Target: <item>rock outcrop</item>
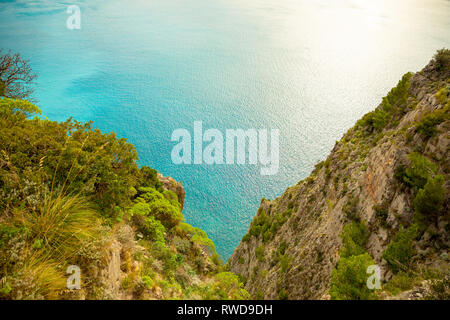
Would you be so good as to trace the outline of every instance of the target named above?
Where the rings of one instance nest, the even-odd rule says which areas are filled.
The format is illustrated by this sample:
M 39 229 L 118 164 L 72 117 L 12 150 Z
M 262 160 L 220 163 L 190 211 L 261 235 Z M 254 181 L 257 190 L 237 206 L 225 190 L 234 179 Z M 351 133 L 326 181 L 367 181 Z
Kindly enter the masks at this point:
M 169 190 L 173 192 L 177 195 L 178 199 L 179 204 L 180 202 L 181 210 L 182 210 L 184 206 L 185 192 L 185 191 L 181 183 L 170 177 L 166 177 L 159 173 L 158 173 L 157 177 L 162 184 L 165 190 Z

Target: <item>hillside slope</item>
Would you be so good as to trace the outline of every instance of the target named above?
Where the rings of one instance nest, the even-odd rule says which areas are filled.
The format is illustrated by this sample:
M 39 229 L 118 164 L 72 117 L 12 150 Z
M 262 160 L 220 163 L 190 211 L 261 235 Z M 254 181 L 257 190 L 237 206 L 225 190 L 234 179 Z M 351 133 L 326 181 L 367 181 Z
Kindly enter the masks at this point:
M 184 202 L 184 188 L 173 179 L 164 177 L 151 168 L 137 166 L 137 154 L 134 146 L 113 134 L 104 134 L 87 123 L 80 123 L 70 119 L 62 123 L 39 118 L 39 109 L 29 102 L 0 97 L 0 299 L 243 299 L 249 297 L 236 276 L 225 270 L 212 242 L 203 231 L 184 222 L 182 211 Z
M 272 201 L 263 199 L 248 231 L 228 262 L 231 271 L 240 275 L 253 298 L 276 299 L 377 299 L 449 297 L 449 262 L 448 258 L 449 238 L 449 164 L 450 50 L 441 50 L 423 70 L 415 74 L 406 74 L 398 84 L 383 100 L 376 110 L 366 115 L 337 142 L 327 159 L 317 165 L 309 177 L 289 188 L 279 197 Z M 381 268 L 382 289 L 373 291 L 366 288 L 367 267 L 375 264 Z M 423 289 L 417 297 L 409 294 L 418 288 Z

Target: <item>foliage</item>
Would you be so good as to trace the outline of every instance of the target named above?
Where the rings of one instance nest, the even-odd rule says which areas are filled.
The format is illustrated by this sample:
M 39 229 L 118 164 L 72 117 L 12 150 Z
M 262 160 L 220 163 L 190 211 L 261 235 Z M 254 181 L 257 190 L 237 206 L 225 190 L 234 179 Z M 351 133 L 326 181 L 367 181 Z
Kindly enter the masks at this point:
M 416 191 L 424 187 L 426 183 L 429 176 L 434 174 L 438 171 L 436 165 L 427 158 L 419 153 L 413 152 L 408 157 L 411 163 L 405 170 L 404 173 L 403 180 L 407 185 L 411 187 Z
M 393 240 L 388 246 L 384 252 L 382 256 L 386 261 L 388 266 L 394 273 L 398 273 L 400 271 L 408 271 L 410 266 L 411 260 L 415 252 L 414 245 L 414 240 L 417 236 L 418 232 L 418 225 L 413 224 L 404 231 L 400 231 Z
M 11 52 L 3 53 L 0 49 L 0 97 L 4 96 L 8 98 L 19 99 L 29 99 L 33 92 L 34 91 L 33 86 L 37 77 L 33 72 L 27 60 L 23 59 L 18 53 L 12 54 Z
M 262 245 L 257 248 L 255 253 L 256 257 L 259 261 L 264 262 L 265 260 L 265 249 L 264 245 Z
M 446 191 L 443 185 L 445 180 L 442 175 L 437 175 L 437 176 L 428 178 L 427 182 L 422 190 L 420 189 L 414 199 L 413 204 L 415 211 L 415 219 L 422 225 L 426 225 L 437 220 L 437 218 L 442 210 L 445 199 L 445 195 Z
M 436 69 L 439 71 L 450 72 L 450 50 L 445 48 L 438 50 L 434 57 L 434 60 L 436 64 Z
M 166 230 L 162 223 L 154 217 L 153 216 L 149 216 L 143 221 L 139 228 L 140 231 L 143 232 L 144 236 L 153 241 L 163 243 L 165 242 L 164 235 L 164 234 Z
M 434 137 L 437 132 L 437 126 L 443 122 L 449 120 L 449 106 L 432 112 L 424 116 L 421 121 L 417 123 L 416 127 L 416 131 L 428 138 Z
M 178 205 L 178 202 L 174 203 L 173 198 L 167 199 L 164 194 L 161 193 L 155 189 L 148 187 L 138 189 L 140 194 L 134 201 L 135 203 L 131 210 L 132 215 L 137 215 L 145 217 L 152 216 L 161 222 L 165 228 L 170 229 L 178 225 L 180 221 L 185 220 Z M 170 193 L 166 193 L 166 195 L 171 195 Z
M 261 210 L 257 216 L 256 216 L 252 222 L 248 233 L 252 236 L 257 237 L 261 234 L 265 234 L 264 233 L 270 226 L 270 218 L 266 213 L 264 210 Z
M 13 207 L 23 204 L 34 205 L 45 196 L 44 191 L 60 188 L 62 193 L 70 192 L 87 198 L 103 215 L 114 218 L 118 211 L 113 209 L 118 205 L 123 208 L 129 204 L 132 193 L 132 188 L 143 178 L 136 164 L 137 156 L 135 148 L 124 139 L 117 139 L 114 133 L 108 134 L 103 134 L 97 129 L 92 129 L 90 122 L 85 124 L 71 120 L 61 123 L 54 122 L 37 118 L 27 119 L 40 112 L 36 107 L 25 101 L 6 99 L 0 99 L 0 184 L 2 188 L 3 195 L 0 199 L 0 209 L 8 211 Z M 30 187 L 24 188 L 25 183 Z
M 447 274 L 442 276 L 440 279 L 435 279 L 431 280 L 430 290 L 429 294 L 424 298 L 427 300 L 450 300 L 450 277 L 447 271 Z
M 369 234 L 367 227 L 363 221 L 359 222 L 360 223 L 354 222 L 349 224 L 344 227 L 341 235 L 343 244 L 339 254 L 343 258 L 347 258 L 354 255 L 360 255 L 366 252 L 366 248 L 368 240 Z
M 289 294 L 285 288 L 281 288 L 278 293 L 278 300 L 288 300 L 289 298 Z
M 409 159 L 411 163 L 408 167 L 397 170 L 396 177 L 415 190 L 415 197 L 413 201 L 413 205 L 415 210 L 414 218 L 421 228 L 421 229 L 425 229 L 428 224 L 435 222 L 442 210 L 445 199 L 445 195 L 446 191 L 444 187 L 445 178 L 441 175 L 438 174 L 437 166 L 430 160 L 421 154 L 412 152 L 409 156 Z
M 367 252 L 360 255 L 340 259 L 336 268 L 331 272 L 331 280 L 330 295 L 332 300 L 365 300 L 374 299 L 375 297 L 374 293 L 367 286 L 367 269 L 370 265 L 374 265 L 374 261 Z
M 227 300 L 238 300 L 249 299 L 250 297 L 249 293 L 244 289 L 243 290 L 243 285 L 238 276 L 229 272 L 221 272 L 216 275 L 216 282 L 206 288 L 204 298 L 210 300 L 214 299 Z
M 214 245 L 213 241 L 209 239 L 206 233 L 202 230 L 198 228 L 192 226 L 186 223 L 181 222 L 177 227 L 177 233 L 187 235 L 190 237 L 193 242 L 204 247 L 208 250 L 211 255 L 215 253 L 216 251 L 215 245 Z
M 38 118 L 39 109 L 29 102 L 5 98 L 0 98 L 0 231 L 0 298 L 13 299 L 45 299 L 73 297 L 65 290 L 66 278 L 65 269 L 68 264 L 77 264 L 82 270 L 82 289 L 88 299 L 111 298 L 95 271 L 106 267 L 110 247 L 113 238 L 121 243 L 121 268 L 125 275 L 121 289 L 133 294 L 135 298 L 152 297 L 152 290 L 157 287 L 162 290 L 162 298 L 227 298 L 234 299 L 249 298 L 240 280 L 231 274 L 216 275 L 223 269 L 223 263 L 216 251 L 214 244 L 202 230 L 185 223 L 176 193 L 163 188 L 156 171 L 148 167 L 137 168 L 137 152 L 126 140 L 117 138 L 114 134 L 103 134 L 89 123 L 85 124 L 70 120 L 60 123 Z M 134 268 L 134 259 L 142 263 L 142 268 Z M 137 237 L 142 250 L 135 250 Z
M 384 289 L 395 295 L 399 294 L 400 292 L 410 290 L 414 286 L 417 281 L 416 277 L 413 273 L 409 272 L 407 272 L 399 271 L 387 284 L 383 286 L 383 290 Z
M 291 263 L 291 259 L 288 255 L 284 254 L 282 255 L 280 255 L 280 264 L 281 270 L 280 268 L 281 273 L 285 273 L 289 270 Z
M 402 114 L 406 107 L 408 97 L 408 93 L 411 83 L 412 73 L 406 73 L 398 83 L 396 87 L 394 87 L 382 101 L 381 106 L 365 115 L 362 119 L 357 122 L 356 127 L 359 128 L 364 128 L 369 133 L 382 131 L 388 124 L 390 122 L 394 115 Z
M 81 246 L 84 240 L 88 238 L 94 238 L 98 224 L 97 213 L 93 210 L 85 199 L 77 195 L 71 196 L 58 195 L 58 196 L 50 196 L 44 200 L 43 205 L 36 210 L 27 210 L 23 212 L 16 212 L 15 216 L 29 232 L 29 237 L 36 242 L 43 243 L 47 247 L 60 259 L 66 259 L 73 256 Z

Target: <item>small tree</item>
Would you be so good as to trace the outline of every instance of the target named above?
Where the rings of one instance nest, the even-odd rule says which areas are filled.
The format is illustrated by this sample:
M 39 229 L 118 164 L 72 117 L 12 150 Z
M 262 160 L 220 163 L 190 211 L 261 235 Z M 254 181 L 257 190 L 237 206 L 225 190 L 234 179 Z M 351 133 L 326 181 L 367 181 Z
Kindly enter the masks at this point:
M 450 71 L 450 50 L 445 48 L 442 49 L 437 51 L 437 52 L 434 57 L 434 59 L 436 63 L 436 67 L 438 71 Z
M 375 293 L 367 287 L 367 268 L 371 265 L 375 264 L 372 258 L 368 253 L 365 253 L 360 255 L 340 259 L 336 267 L 331 274 L 330 294 L 332 300 L 367 300 L 376 299 Z
M 17 99 L 34 101 L 30 98 L 34 90 L 32 87 L 37 76 L 37 75 L 33 73 L 28 61 L 22 58 L 19 53 L 12 54 L 11 52 L 3 54 L 0 49 L 0 96 Z
M 415 211 L 415 217 L 421 224 L 425 224 L 425 226 L 427 222 L 437 222 L 437 218 L 442 210 L 445 199 L 444 177 L 440 175 L 435 176 L 437 177 L 429 178 L 423 189 L 419 190 L 413 202 L 414 207 Z

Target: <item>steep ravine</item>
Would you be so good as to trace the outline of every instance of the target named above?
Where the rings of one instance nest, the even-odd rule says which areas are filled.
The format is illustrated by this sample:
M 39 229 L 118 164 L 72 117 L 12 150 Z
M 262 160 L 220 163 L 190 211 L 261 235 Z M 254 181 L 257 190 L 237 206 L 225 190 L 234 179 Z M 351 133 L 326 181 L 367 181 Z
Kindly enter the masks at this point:
M 440 175 L 444 177 L 444 201 L 438 200 L 439 212 L 430 212 L 413 240 L 408 264 L 402 272 L 414 275 L 417 286 L 424 286 L 423 270 L 435 270 L 441 279 L 448 278 L 449 216 L 448 208 L 449 188 L 449 114 L 450 78 L 449 51 L 443 50 L 421 71 L 415 74 L 407 74 L 374 111 L 364 117 L 337 142 L 326 160 L 318 164 L 308 178 L 289 188 L 279 197 L 271 201 L 263 199 L 246 235 L 235 250 L 228 263 L 231 271 L 241 276 L 246 283 L 245 287 L 255 299 L 330 299 L 331 274 L 340 260 L 343 247 L 342 237 L 344 226 L 361 221 L 368 231 L 365 249 L 381 269 L 381 282 L 384 287 L 375 294 L 379 298 L 394 298 L 394 290 L 388 291 L 384 288 L 398 271 L 393 272 L 383 257 L 383 253 L 399 234 L 418 221 L 417 204 L 414 200 L 420 188 L 410 183 L 404 170 L 413 166 L 410 154 L 417 154 L 431 162 L 434 170 L 430 179 Z M 411 298 L 405 293 L 404 298 Z

